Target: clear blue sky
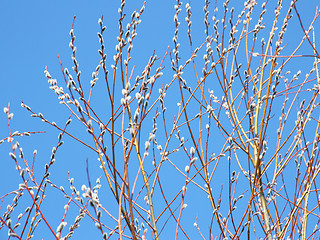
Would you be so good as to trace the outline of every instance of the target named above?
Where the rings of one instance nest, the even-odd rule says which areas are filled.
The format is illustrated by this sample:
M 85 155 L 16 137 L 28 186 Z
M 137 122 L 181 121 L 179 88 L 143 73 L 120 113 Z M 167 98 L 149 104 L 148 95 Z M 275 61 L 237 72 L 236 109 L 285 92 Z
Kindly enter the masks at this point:
M 72 65 L 69 33 L 74 15 L 76 15 L 74 30 L 76 37 L 77 54 L 84 80 L 90 81 L 91 74 L 99 62 L 98 50 L 99 46 L 97 34 L 99 30 L 98 20 L 103 14 L 104 24 L 108 27 L 104 36 L 110 67 L 118 33 L 118 22 L 119 16 L 117 12 L 120 2 L 114 0 L 100 1 L 14 1 L 0 0 L 0 105 L 1 109 L 10 103 L 10 112 L 14 113 L 12 124 L 12 131 L 47 131 L 47 134 L 38 134 L 32 137 L 14 138 L 22 144 L 26 156 L 31 162 L 33 150 L 38 149 L 36 161 L 38 177 L 42 175 L 44 164 L 48 162 L 51 154 L 51 148 L 56 145 L 58 132 L 50 126 L 44 124 L 38 119 L 31 118 L 29 113 L 20 107 L 21 99 L 37 113 L 42 112 L 47 119 L 62 124 L 67 120 L 68 112 L 63 106 L 59 105 L 56 95 L 50 89 L 44 73 L 46 65 L 52 77 L 63 83 L 58 56 L 59 55 L 65 67 L 71 69 Z M 134 45 L 137 68 L 141 70 L 155 49 L 158 57 L 163 57 L 168 46 L 173 47 L 172 39 L 174 31 L 174 25 L 173 21 L 175 1 L 165 0 L 149 0 L 146 5 L 146 9 L 142 17 L 142 22 L 138 29 L 138 37 Z M 89 157 L 92 170 L 92 181 L 101 174 L 97 169 L 96 155 L 89 151 L 83 150 L 82 146 L 69 138 L 64 138 L 65 144 L 56 156 L 57 161 L 51 170 L 52 178 L 58 186 L 62 185 L 68 188 L 68 170 L 75 181 L 76 187 L 80 190 L 82 184 L 87 184 L 85 158 Z M 1 166 L 0 185 L 0 196 L 17 189 L 21 182 L 12 160 L 9 156 L 10 147 L 7 142 L 0 145 Z M 61 193 L 55 190 L 48 190 L 48 198 L 44 204 L 48 210 L 47 215 L 55 230 L 64 213 L 63 206 L 66 202 Z M 193 26 L 192 31 L 195 47 L 199 46 L 204 40 L 203 9 L 203 1 L 191 0 Z M 76 232 L 73 239 L 98 239 L 99 233 L 88 218 L 80 223 L 81 227 Z M 299 11 L 304 22 L 307 26 L 313 18 L 317 1 L 313 0 L 298 1 Z M 294 42 L 287 48 L 292 49 L 295 45 L 296 36 L 301 36 L 302 32 L 299 26 L 294 28 L 298 18 L 294 17 L 285 39 Z M 125 10 L 129 18 L 132 11 L 141 8 L 143 1 L 139 0 L 128 0 Z M 0 119 L 0 140 L 8 136 L 7 117 L 1 112 Z M 184 217 L 192 219 L 186 223 L 185 229 L 194 228 L 192 224 L 195 218 L 194 208 L 190 208 Z M 164 84 L 172 79 L 169 60 L 165 64 L 168 75 L 164 75 L 161 80 Z M 185 2 L 183 2 L 183 13 L 180 17 L 181 25 L 181 33 L 185 35 Z M 36 239 L 48 239 L 45 234 L 50 234 L 42 221 L 41 226 L 42 235 L 37 234 Z M 74 209 L 67 216 L 68 227 L 74 220 L 75 214 L 79 212 Z M 7 235 L 7 229 L 0 229 L 0 239 L 5 239 Z M 207 228 L 209 224 L 202 220 L 202 229 L 204 233 L 209 234 Z M 243 7 L 242 1 L 231 0 L 231 5 Z M 168 231 L 160 239 L 174 239 Z M 312 54 L 311 48 L 307 45 L 302 48 L 308 54 Z M 199 216 L 206 213 L 206 209 L 199 206 Z M 191 235 L 195 239 L 201 238 L 193 229 Z M 78 136 L 83 137 L 87 136 L 83 128 Z M 104 203 L 114 204 L 115 200 L 111 198 Z M 263 22 L 270 27 L 271 22 L 266 18 Z M 102 109 L 108 104 L 104 103 L 97 107 Z M 318 20 L 314 26 L 320 29 Z M 171 105 L 170 95 L 166 102 Z M 169 185 L 176 180 L 168 179 Z M 213 14 L 213 6 L 208 10 Z M 2 208 L 6 206 L 9 202 L 4 202 Z M 183 235 L 179 232 L 179 236 L 184 240 Z M 97 104 L 100 99 L 93 99 Z M 305 67 L 300 65 L 302 72 Z M 189 195 L 190 203 L 193 197 Z M 207 201 L 205 196 L 201 201 Z M 183 181 L 177 183 L 182 186 Z M 105 181 L 102 186 L 107 187 Z M 171 102 L 176 105 L 175 99 Z M 1 208 L 0 215 L 4 214 Z M 183 43 L 188 47 L 188 42 Z M 105 86 L 100 82 L 100 87 Z M 270 6 L 270 10 L 275 9 Z

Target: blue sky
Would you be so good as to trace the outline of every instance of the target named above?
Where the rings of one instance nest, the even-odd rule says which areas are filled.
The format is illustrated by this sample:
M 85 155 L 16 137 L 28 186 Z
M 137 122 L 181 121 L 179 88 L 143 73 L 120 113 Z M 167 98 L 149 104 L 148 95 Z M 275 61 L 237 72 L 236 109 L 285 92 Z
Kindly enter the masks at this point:
M 76 38 L 77 56 L 84 80 L 89 84 L 92 72 L 96 67 L 100 60 L 98 52 L 99 46 L 97 34 L 99 30 L 98 20 L 102 15 L 107 28 L 104 37 L 108 54 L 109 68 L 112 63 L 112 57 L 115 52 L 116 36 L 118 36 L 118 9 L 120 1 L 19 1 L 10 1 L 0 0 L 0 27 L 1 31 L 0 58 L 0 108 L 7 107 L 10 101 L 10 110 L 14 115 L 11 126 L 13 131 L 46 131 L 46 133 L 15 139 L 21 143 L 26 157 L 31 161 L 34 149 L 38 151 L 35 168 L 39 178 L 43 172 L 45 163 L 49 161 L 52 147 L 56 145 L 59 132 L 50 126 L 44 124 L 38 119 L 31 118 L 29 113 L 20 107 L 21 99 L 37 113 L 42 112 L 47 119 L 62 124 L 68 119 L 68 110 L 58 103 L 57 96 L 50 90 L 44 71 L 46 66 L 52 77 L 63 83 L 60 65 L 57 56 L 59 55 L 65 67 L 71 69 L 72 65 L 69 34 L 74 15 L 76 15 L 74 30 Z M 175 1 L 163 0 L 152 0 L 147 2 L 145 11 L 142 16 L 142 21 L 138 28 L 138 36 L 134 44 L 134 54 L 137 73 L 141 72 L 155 50 L 158 57 L 163 57 L 168 47 L 173 47 L 172 39 L 174 31 L 173 17 L 175 13 L 174 7 Z M 86 168 L 85 159 L 89 158 L 92 181 L 102 174 L 99 170 L 95 154 L 85 149 L 78 143 L 71 139 L 66 137 L 65 144 L 56 156 L 57 161 L 51 170 L 51 178 L 58 186 L 62 185 L 68 188 L 68 171 L 75 180 L 75 186 L 80 190 L 82 184 L 87 184 Z M 11 151 L 10 146 L 7 142 L 0 145 L 1 164 L 3 171 L 0 177 L 0 196 L 17 189 L 21 182 L 12 160 L 7 153 Z M 58 190 L 49 189 L 47 193 L 48 197 L 44 203 L 48 218 L 53 224 L 54 230 L 64 214 L 63 206 L 67 201 Z M 195 48 L 204 42 L 203 9 L 203 1 L 191 1 L 193 26 L 192 31 Z M 208 225 L 205 207 L 207 203 L 197 202 L 195 205 L 191 204 L 184 216 L 185 228 L 194 228 L 192 224 L 196 215 L 194 209 L 198 210 L 200 222 L 204 233 L 208 234 Z M 80 223 L 81 227 L 75 232 L 74 239 L 86 239 L 93 238 L 97 239 L 100 235 L 88 217 Z M 298 9 L 304 22 L 307 26 L 313 18 L 317 1 L 298 1 Z M 293 49 L 302 33 L 295 16 L 285 38 L 290 43 L 287 48 L 288 53 Z M 168 186 L 168 195 L 176 193 L 176 188 L 170 188 L 173 181 L 182 186 L 184 178 L 171 178 L 176 172 L 168 167 L 168 171 L 163 173 L 163 185 Z M 101 114 L 109 105 L 104 100 L 103 82 L 99 82 L 93 102 Z M 173 74 L 170 70 L 170 58 L 166 58 L 164 74 L 158 87 L 171 81 Z M 0 119 L 0 140 L 8 136 L 7 117 L 1 112 Z M 132 11 L 141 8 L 143 1 L 135 0 L 127 2 L 125 10 L 129 18 Z M 168 108 L 176 105 L 178 96 L 173 89 L 170 96 L 170 90 L 166 101 Z M 80 126 L 75 123 L 72 128 L 81 139 L 87 137 L 85 129 L 79 130 Z M 47 238 L 48 230 L 42 221 L 41 234 L 36 235 L 36 239 L 54 239 Z M 183 2 L 180 33 L 185 35 L 186 28 L 184 23 L 185 11 L 185 2 Z M 67 216 L 68 224 L 73 222 L 78 211 L 75 207 Z M 105 191 L 105 204 L 115 204 L 110 194 Z M 312 49 L 306 44 L 301 48 L 301 52 L 312 55 Z M 195 187 L 193 195 L 187 195 L 187 202 L 195 200 L 194 195 L 201 194 Z M 230 5 L 243 8 L 243 1 L 231 1 Z M 305 66 L 300 63 L 299 67 L 303 71 L 307 71 L 310 63 L 306 59 Z M 162 239 L 174 239 L 166 229 Z M 0 239 L 8 235 L 6 229 L 0 229 Z M 197 232 L 192 230 L 190 234 L 194 239 L 201 239 Z M 189 56 L 189 50 L 181 50 L 185 61 Z M 269 29 L 271 23 L 267 16 L 263 21 Z M 181 45 L 188 46 L 187 38 L 181 36 L 182 41 Z M 319 21 L 315 21 L 315 28 L 320 29 Z M 175 111 L 169 109 L 169 113 L 174 115 Z M 147 132 L 151 130 L 150 120 L 148 127 Z M 7 205 L 10 201 L 3 203 L 2 207 Z M 213 5 L 209 9 L 213 14 Z M 200 201 L 207 201 L 206 196 Z M 179 232 L 179 236 L 183 239 L 183 235 Z M 104 180 L 103 187 L 107 186 Z M 201 55 L 199 62 L 203 61 Z M 270 5 L 270 10 L 275 9 Z M 268 16 L 272 16 L 271 10 Z M 294 61 L 292 66 L 296 68 Z M 192 69 L 185 72 L 190 73 Z M 220 184 L 218 188 L 220 193 Z

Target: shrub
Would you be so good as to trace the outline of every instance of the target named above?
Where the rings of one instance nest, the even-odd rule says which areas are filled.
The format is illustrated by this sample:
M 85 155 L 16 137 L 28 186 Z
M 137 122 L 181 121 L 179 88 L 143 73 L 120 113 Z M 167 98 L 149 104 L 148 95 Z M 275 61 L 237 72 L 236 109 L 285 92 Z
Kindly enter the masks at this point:
M 104 37 L 107 28 L 102 17 L 98 20 L 99 61 L 92 73 L 90 81 L 83 77 L 77 56 L 75 18 L 72 24 L 69 47 L 72 53 L 72 67 L 67 68 L 59 58 L 63 75 L 54 79 L 48 68 L 44 71 L 50 87 L 70 115 L 58 115 L 56 124 L 22 102 L 21 106 L 35 118 L 55 128 L 58 133 L 58 140 L 48 159 L 37 161 L 36 153 L 25 155 L 15 137 L 41 133 L 13 131 L 11 125 L 13 115 L 7 106 L 4 111 L 8 118 L 9 135 L 0 142 L 7 141 L 13 150 L 9 153 L 21 177 L 19 188 L 1 197 L 11 204 L 1 208 L 1 231 L 7 230 L 11 238 L 30 239 L 32 235 L 43 236 L 40 224 L 51 232 L 50 239 L 69 239 L 82 229 L 89 229 L 90 223 L 104 239 L 283 239 L 313 239 L 319 237 L 319 149 L 319 93 L 320 81 L 318 67 L 320 59 L 316 44 L 317 29 L 313 29 L 319 14 L 318 9 L 311 23 L 306 23 L 300 15 L 298 1 L 259 4 L 255 1 L 246 1 L 243 6 L 228 0 L 224 3 L 204 1 L 204 25 L 195 24 L 195 36 L 192 21 L 198 22 L 200 13 L 193 16 L 191 8 L 196 2 L 182 4 L 181 0 L 176 0 L 173 28 L 173 42 L 164 54 L 159 57 L 156 51 L 143 64 L 138 57 L 143 48 L 136 50 L 133 44 L 138 38 L 139 26 L 144 14 L 146 3 L 133 13 L 126 12 L 126 2 L 122 0 L 119 10 L 119 29 L 114 54 Z M 66 168 L 62 176 L 68 176 L 68 186 L 59 186 L 54 166 L 59 161 L 70 161 L 75 166 L 86 159 L 87 170 L 81 170 L 88 178 L 77 178 L 74 173 L 66 175 Z M 45 203 L 47 198 L 58 198 L 65 197 L 64 210 L 61 222 L 50 221 L 50 211 Z M 77 151 L 83 159 L 66 159 L 59 152 L 64 146 L 64 139 L 72 142 L 73 149 L 66 147 L 65 151 Z M 33 166 L 44 164 L 44 172 Z M 19 207 L 18 202 L 23 202 L 28 208 Z M 63 209 L 56 201 L 55 209 Z M 204 34 L 197 33 L 199 25 Z M 97 157 L 99 164 L 91 160 Z M 80 227 L 85 219 L 90 220 Z

